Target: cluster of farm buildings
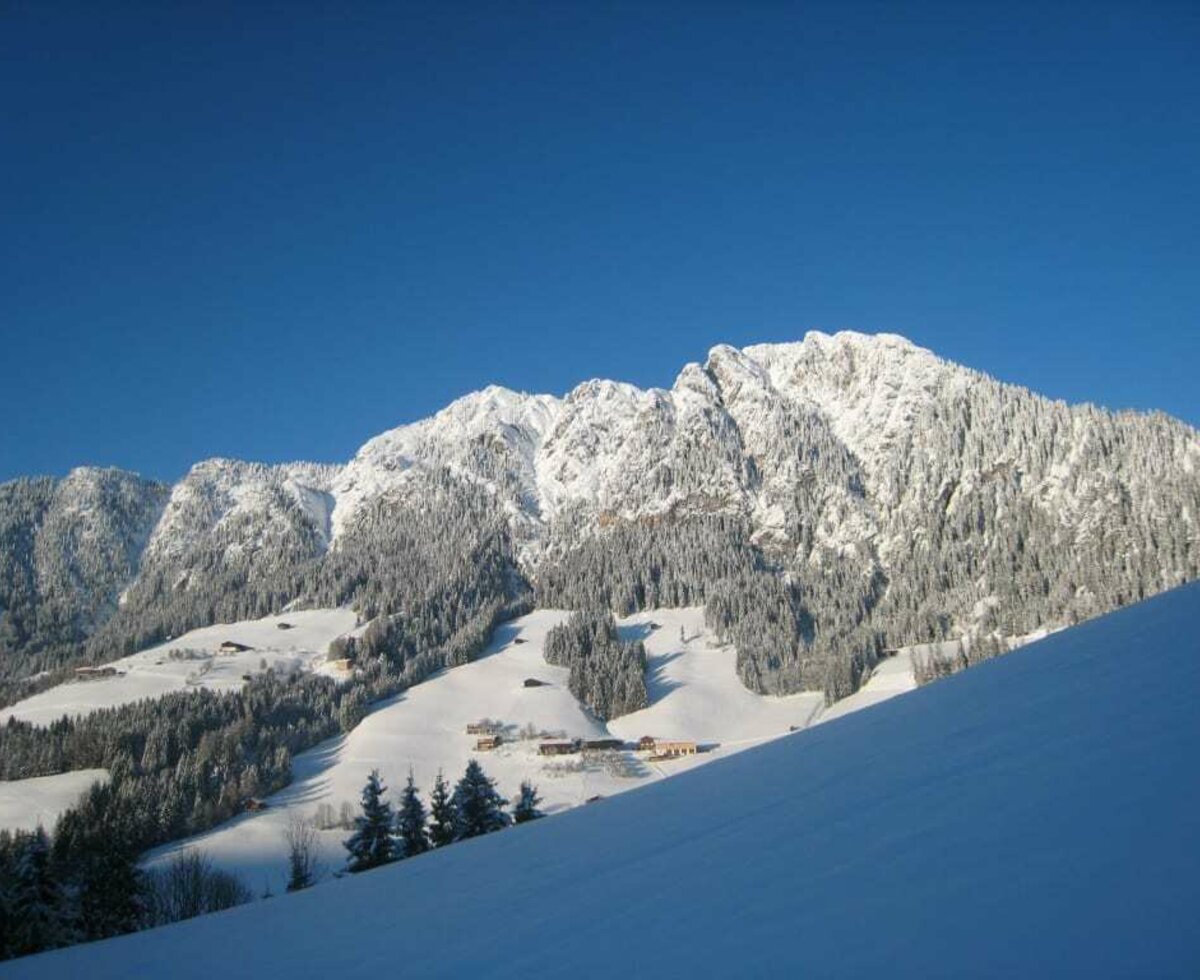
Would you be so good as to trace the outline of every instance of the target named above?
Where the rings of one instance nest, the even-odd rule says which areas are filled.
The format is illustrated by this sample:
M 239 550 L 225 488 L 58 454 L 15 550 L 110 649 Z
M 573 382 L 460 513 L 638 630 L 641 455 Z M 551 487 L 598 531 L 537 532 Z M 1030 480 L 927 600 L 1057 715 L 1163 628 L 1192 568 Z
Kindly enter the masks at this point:
M 663 739 L 650 736 L 644 736 L 635 743 L 616 738 L 585 739 L 581 738 L 545 738 L 538 743 L 538 754 L 545 756 L 571 755 L 587 751 L 633 751 L 649 753 L 651 759 L 667 759 L 694 755 L 700 750 L 695 740 L 679 739 Z M 491 751 L 503 744 L 504 739 L 498 727 L 489 723 L 480 722 L 466 725 L 466 733 L 477 737 L 475 751 Z

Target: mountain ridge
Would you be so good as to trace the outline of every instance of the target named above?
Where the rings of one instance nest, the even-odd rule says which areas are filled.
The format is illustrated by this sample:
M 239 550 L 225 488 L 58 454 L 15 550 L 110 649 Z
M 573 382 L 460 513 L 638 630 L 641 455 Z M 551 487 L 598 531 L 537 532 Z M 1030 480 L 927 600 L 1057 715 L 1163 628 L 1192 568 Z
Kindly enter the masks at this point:
M 264 615 L 292 602 L 356 602 L 353 570 L 332 586 L 318 565 L 374 567 L 382 558 L 374 541 L 393 534 L 400 512 L 414 528 L 387 546 L 402 554 L 423 532 L 419 518 L 434 484 L 444 488 L 447 521 L 461 495 L 480 495 L 471 512 L 484 538 L 502 528 L 497 559 L 530 584 L 538 601 L 586 598 L 626 611 L 655 603 L 661 582 L 674 576 L 677 603 L 707 601 L 720 584 L 769 571 L 805 593 L 774 596 L 798 625 L 746 680 L 767 690 L 814 683 L 796 649 L 859 631 L 853 643 L 865 649 L 897 641 L 865 634 L 879 606 L 890 629 L 909 642 L 979 629 L 1014 634 L 1091 615 L 1195 577 L 1200 567 L 1200 432 L 1161 413 L 1116 412 L 1051 400 L 948 361 L 898 335 L 813 332 L 793 343 L 713 347 L 704 361 L 685 364 L 669 390 L 592 378 L 561 397 L 520 393 L 494 384 L 463 396 L 430 417 L 381 432 L 344 464 L 263 464 L 218 458 L 199 462 L 174 486 L 141 481 L 145 501 L 167 498 L 149 534 L 130 530 L 127 540 L 145 543 L 81 603 L 99 612 L 70 629 L 32 629 L 0 643 L 0 674 L 29 672 L 21 651 L 44 649 L 51 664 L 73 662 L 81 642 L 92 659 L 227 615 Z M 0 536 L 0 639 L 17 616 L 34 623 L 46 602 L 30 551 L 50 509 L 21 517 L 11 505 Z M 659 571 L 613 573 L 633 548 L 657 547 Z M 705 548 L 731 558 L 710 569 Z M 836 623 L 832 631 L 805 627 L 805 619 Z M 393 613 L 386 597 L 372 612 Z

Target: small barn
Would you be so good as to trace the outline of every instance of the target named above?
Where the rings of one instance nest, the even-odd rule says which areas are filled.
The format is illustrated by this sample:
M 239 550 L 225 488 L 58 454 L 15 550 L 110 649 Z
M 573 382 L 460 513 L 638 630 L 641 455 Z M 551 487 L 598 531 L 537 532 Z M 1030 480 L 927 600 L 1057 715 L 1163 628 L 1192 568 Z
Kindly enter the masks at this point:
M 483 721 L 466 724 L 466 734 L 471 735 L 492 735 L 495 731 L 495 726 L 490 722 Z
M 550 740 L 539 743 L 538 750 L 540 755 L 547 756 L 553 756 L 571 754 L 578 751 L 578 742 L 571 740 L 563 740 Z
M 75 669 L 76 676 L 85 679 L 90 679 L 116 676 L 119 672 L 115 667 L 109 666 L 82 666 Z
M 582 747 L 587 750 L 607 751 L 624 749 L 624 740 L 613 738 L 606 739 L 597 739 L 584 741 Z
M 475 747 L 476 751 L 490 751 L 499 747 L 502 743 L 502 739 L 497 735 L 488 735 L 477 739 Z
M 230 654 L 234 654 L 242 652 L 246 652 L 254 649 L 250 646 L 233 641 L 228 640 L 221 643 L 218 649 L 219 653 Z

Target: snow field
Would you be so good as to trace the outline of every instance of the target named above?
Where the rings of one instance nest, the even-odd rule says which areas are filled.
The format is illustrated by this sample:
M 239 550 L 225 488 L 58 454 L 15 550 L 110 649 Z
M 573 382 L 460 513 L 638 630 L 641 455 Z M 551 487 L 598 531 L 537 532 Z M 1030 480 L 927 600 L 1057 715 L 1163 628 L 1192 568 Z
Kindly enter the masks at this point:
M 547 631 L 570 615 L 565 611 L 539 610 L 499 627 L 488 649 L 472 663 L 443 672 L 378 706 L 349 734 L 296 757 L 293 784 L 268 800 L 267 810 L 244 814 L 203 835 L 157 849 L 147 863 L 158 867 L 183 850 L 200 847 L 218 866 L 240 875 L 255 892 L 279 894 L 286 884 L 286 827 L 294 814 L 310 820 L 324 804 L 338 814 L 346 802 L 357 812 L 360 792 L 370 770 L 378 768 L 394 802 L 410 770 L 426 801 L 439 768 L 452 785 L 474 757 L 507 798 L 514 799 L 523 779 L 536 784 L 546 813 L 555 813 L 600 797 L 608 797 L 695 767 L 813 723 L 822 715 L 823 696 L 812 692 L 774 699 L 749 692 L 736 676 L 736 649 L 717 646 L 705 629 L 702 607 L 644 612 L 618 622 L 623 639 L 642 639 L 647 649 L 650 707 L 605 725 L 582 708 L 567 689 L 567 669 L 547 665 L 542 655 Z M 709 750 L 685 759 L 651 762 L 633 751 L 584 760 L 580 754 L 541 757 L 537 738 L 521 738 L 522 729 L 528 729 L 573 738 L 617 737 L 633 742 L 643 735 L 696 740 Z M 325 877 L 344 868 L 346 829 L 336 828 L 318 832 L 320 860 Z M 476 736 L 466 734 L 466 725 L 486 719 L 502 724 L 506 742 L 493 751 L 475 751 Z M 864 705 L 891 695 L 882 690 L 868 698 L 864 689 Z M 541 680 L 543 686 L 525 688 L 525 679 Z M 905 689 L 892 677 L 892 694 Z
M 107 782 L 108 772 L 104 769 L 88 769 L 54 775 L 14 781 L 0 781 L 0 830 L 31 831 L 40 825 L 50 832 L 61 813 L 75 804 L 79 797 L 96 782 Z
M 0 711 L 0 725 L 12 717 L 44 726 L 64 715 L 80 715 L 197 686 L 218 690 L 235 690 L 245 683 L 244 676 L 266 669 L 281 671 L 325 669 L 325 655 L 330 641 L 355 629 L 356 615 L 351 609 L 296 611 L 251 621 L 215 625 L 191 631 L 169 641 L 106 665 L 120 672 L 115 676 L 64 683 Z M 218 652 L 220 645 L 228 640 L 253 648 L 233 655 Z M 192 650 L 204 655 L 198 659 L 171 659 L 170 652 Z M 280 623 L 286 623 L 292 628 L 280 629 Z

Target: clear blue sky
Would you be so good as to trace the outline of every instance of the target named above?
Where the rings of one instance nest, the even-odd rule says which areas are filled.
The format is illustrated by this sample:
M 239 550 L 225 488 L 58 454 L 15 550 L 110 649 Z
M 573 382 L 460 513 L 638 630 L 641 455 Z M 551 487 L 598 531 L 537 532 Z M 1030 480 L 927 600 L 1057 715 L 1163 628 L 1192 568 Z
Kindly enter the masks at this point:
M 593 375 L 662 386 L 714 344 L 797 339 L 809 328 L 900 332 L 948 357 L 1061 398 L 1163 410 L 1200 424 L 1200 3 L 1057 4 L 1029 4 L 434 4 L 0 3 L 0 479 L 103 463 L 174 479 L 201 457 L 346 460 L 369 435 L 425 415 L 487 382 L 558 394 Z

